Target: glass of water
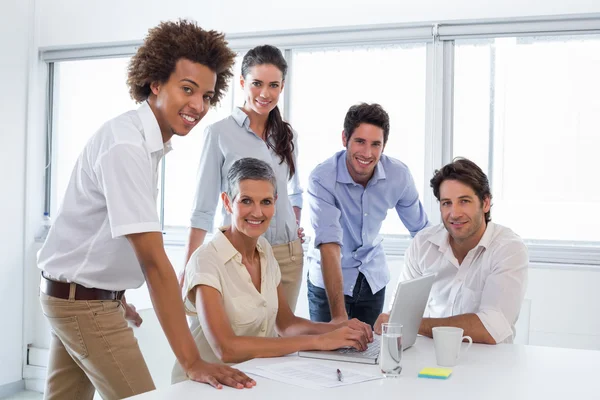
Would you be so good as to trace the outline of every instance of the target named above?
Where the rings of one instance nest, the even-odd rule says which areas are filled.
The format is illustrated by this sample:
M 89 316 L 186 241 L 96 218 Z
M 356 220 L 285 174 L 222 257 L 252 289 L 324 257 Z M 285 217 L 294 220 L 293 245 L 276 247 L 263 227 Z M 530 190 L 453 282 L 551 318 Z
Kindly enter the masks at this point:
M 382 326 L 382 332 L 380 352 L 379 363 L 381 371 L 385 377 L 399 377 L 402 369 L 401 360 L 402 362 L 402 325 L 393 323 L 384 323 Z

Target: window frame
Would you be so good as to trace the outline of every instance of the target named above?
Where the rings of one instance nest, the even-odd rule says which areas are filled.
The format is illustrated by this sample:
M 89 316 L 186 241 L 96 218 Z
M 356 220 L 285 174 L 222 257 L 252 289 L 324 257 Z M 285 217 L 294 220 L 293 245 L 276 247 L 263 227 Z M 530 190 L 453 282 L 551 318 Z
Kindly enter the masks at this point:
M 576 37 L 600 33 L 600 14 L 583 15 L 479 20 L 452 22 L 366 25 L 361 26 L 231 34 L 226 36 L 232 50 L 241 52 L 260 44 L 267 43 L 277 46 L 283 51 L 289 65 L 288 80 L 293 72 L 292 51 L 300 49 L 349 46 L 412 43 L 426 43 L 426 110 L 424 174 L 431 177 L 436 169 L 452 160 L 453 148 L 454 56 L 455 40 L 493 38 L 505 36 L 519 37 L 536 36 L 549 37 L 567 35 Z M 40 48 L 40 60 L 46 63 L 48 76 L 46 151 L 47 159 L 45 185 L 44 211 L 49 212 L 52 190 L 51 169 L 53 129 L 55 81 L 55 63 L 63 61 L 132 56 L 142 41 L 130 41 L 101 44 L 46 48 Z M 533 240 L 524 239 L 530 253 L 530 262 L 562 264 L 600 265 L 600 242 Z M 386 254 L 390 256 L 402 256 L 411 241 L 410 235 L 383 235 Z M 425 180 L 422 201 L 432 224 L 441 223 L 437 202 Z M 165 246 L 184 246 L 187 239 L 187 227 L 171 227 L 165 231 Z M 287 86 L 284 95 L 285 106 L 283 112 L 284 119 L 288 119 L 293 97 L 292 89 Z M 160 187 L 164 187 L 166 161 L 163 157 Z M 161 223 L 164 229 L 164 191 L 161 195 Z M 489 176 L 493 174 L 493 166 L 490 161 Z

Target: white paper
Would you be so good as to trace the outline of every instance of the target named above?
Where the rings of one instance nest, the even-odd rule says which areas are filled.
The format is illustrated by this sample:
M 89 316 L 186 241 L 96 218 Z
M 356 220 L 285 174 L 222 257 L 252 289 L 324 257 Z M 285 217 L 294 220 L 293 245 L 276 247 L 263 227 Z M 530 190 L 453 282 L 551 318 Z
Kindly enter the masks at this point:
M 354 384 L 376 379 L 381 379 L 383 375 L 377 374 L 375 375 L 355 370 L 345 367 L 339 369 L 342 371 L 343 381 L 339 381 L 337 375 L 337 369 L 329 365 L 306 361 L 294 361 L 247 368 L 241 368 L 244 372 L 257 375 L 285 383 L 305 387 L 316 388 L 328 388 Z

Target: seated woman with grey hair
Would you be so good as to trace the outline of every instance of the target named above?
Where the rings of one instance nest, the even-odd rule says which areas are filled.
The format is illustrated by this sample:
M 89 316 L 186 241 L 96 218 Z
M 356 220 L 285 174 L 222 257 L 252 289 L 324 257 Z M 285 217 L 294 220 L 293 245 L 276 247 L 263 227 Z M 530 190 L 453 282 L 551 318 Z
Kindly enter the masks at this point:
M 185 268 L 183 288 L 184 302 L 188 314 L 195 316 L 191 329 L 203 359 L 210 362 L 236 363 L 259 357 L 275 357 L 303 350 L 330 350 L 348 346 L 364 351 L 372 338 L 370 327 L 355 319 L 338 324 L 314 322 L 294 316 L 285 298 L 280 282 L 281 274 L 270 244 L 262 235 L 267 229 L 275 210 L 274 204 L 277 198 L 275 176 L 271 167 L 265 162 L 252 158 L 242 158 L 234 163 L 228 173 L 228 191 L 221 194 L 223 205 L 231 217 L 231 226 L 219 228 L 209 243 L 204 244 L 194 252 Z M 187 379 L 181 366 L 176 362 L 172 376 L 173 383 Z

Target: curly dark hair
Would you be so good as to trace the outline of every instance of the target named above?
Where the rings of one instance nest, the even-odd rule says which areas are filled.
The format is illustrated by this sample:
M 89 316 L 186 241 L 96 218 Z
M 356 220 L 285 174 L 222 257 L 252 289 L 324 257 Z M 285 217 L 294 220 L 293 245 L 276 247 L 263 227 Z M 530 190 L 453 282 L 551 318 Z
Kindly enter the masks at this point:
M 150 84 L 157 81 L 163 83 L 167 81 L 175 69 L 177 61 L 183 58 L 206 66 L 217 74 L 215 89 L 215 94 L 211 101 L 211 105 L 217 105 L 227 90 L 229 79 L 233 76 L 232 67 L 235 61 L 236 54 L 228 47 L 223 34 L 213 30 L 207 31 L 199 27 L 196 22 L 181 19 L 175 22 L 170 21 L 162 22 L 157 26 L 150 29 L 143 43 L 129 62 L 127 84 L 129 88 L 130 96 L 138 103 L 145 101 L 151 94 Z
M 446 180 L 456 180 L 472 188 L 475 193 L 482 203 L 488 197 L 491 203 L 492 196 L 488 178 L 478 165 L 467 158 L 457 157 L 450 163 L 435 171 L 434 177 L 430 180 L 430 185 L 433 189 L 434 195 L 439 202 L 440 200 L 440 185 Z M 491 210 L 484 214 L 486 223 L 491 221 Z
M 378 127 L 383 130 L 384 140 L 384 146 L 387 142 L 390 128 L 389 117 L 388 113 L 383 109 L 381 105 L 375 103 L 371 104 L 361 103 L 350 107 L 345 117 L 344 124 L 344 132 L 346 140 L 349 140 L 357 127 L 362 123 L 370 124 Z

